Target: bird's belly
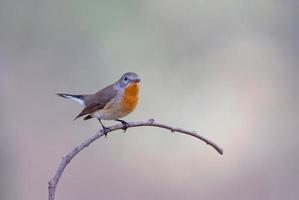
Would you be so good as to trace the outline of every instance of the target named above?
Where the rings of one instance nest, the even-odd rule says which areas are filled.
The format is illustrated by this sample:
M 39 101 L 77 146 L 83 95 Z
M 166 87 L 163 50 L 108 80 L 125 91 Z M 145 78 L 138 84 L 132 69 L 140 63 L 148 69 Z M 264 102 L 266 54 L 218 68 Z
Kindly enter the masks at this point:
M 109 106 L 111 107 L 106 108 L 96 111 L 93 113 L 92 114 L 93 117 L 98 118 L 105 120 L 112 120 L 124 117 L 126 114 L 123 113 L 120 108 L 119 104 L 114 103 L 116 104 Z

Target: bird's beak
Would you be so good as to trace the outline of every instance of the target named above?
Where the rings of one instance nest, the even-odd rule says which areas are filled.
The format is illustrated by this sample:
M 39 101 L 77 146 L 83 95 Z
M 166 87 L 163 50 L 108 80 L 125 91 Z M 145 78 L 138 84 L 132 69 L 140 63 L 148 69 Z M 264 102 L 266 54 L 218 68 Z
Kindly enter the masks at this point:
M 137 78 L 135 79 L 134 79 L 130 82 L 135 83 L 139 83 L 140 81 L 141 80 Z

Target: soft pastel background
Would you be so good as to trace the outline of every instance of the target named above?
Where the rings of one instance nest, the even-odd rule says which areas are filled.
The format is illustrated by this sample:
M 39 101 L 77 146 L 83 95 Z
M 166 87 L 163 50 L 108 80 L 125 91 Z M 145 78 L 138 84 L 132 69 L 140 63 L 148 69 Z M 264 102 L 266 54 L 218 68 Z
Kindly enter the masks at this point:
M 131 121 L 153 118 L 165 123 L 198 131 L 224 148 L 224 155 L 220 156 L 210 147 L 198 140 L 181 134 L 171 134 L 165 130 L 153 128 L 143 128 L 129 129 L 126 134 L 113 133 L 106 138 L 102 138 L 79 154 L 71 163 L 62 176 L 56 195 L 56 200 L 73 199 L 125 199 L 129 200 L 192 199 L 239 199 L 243 200 L 262 199 L 278 200 L 283 199 L 294 200 L 299 198 L 299 133 L 299 78 L 299 37 L 299 3 L 295 0 L 229 0 L 225 1 L 207 0 L 101 0 L 76 1 L 72 0 L 0 0 L 0 87 L 1 91 L 0 150 L 0 200 L 34 200 L 47 199 L 47 182 L 53 176 L 62 157 L 76 145 L 92 135 L 99 129 L 99 123 L 95 120 L 72 120 L 82 108 L 78 105 L 55 96 L 55 92 L 91 93 L 113 82 L 126 71 L 138 72 L 142 78 L 140 102 L 136 111 L 125 119 Z

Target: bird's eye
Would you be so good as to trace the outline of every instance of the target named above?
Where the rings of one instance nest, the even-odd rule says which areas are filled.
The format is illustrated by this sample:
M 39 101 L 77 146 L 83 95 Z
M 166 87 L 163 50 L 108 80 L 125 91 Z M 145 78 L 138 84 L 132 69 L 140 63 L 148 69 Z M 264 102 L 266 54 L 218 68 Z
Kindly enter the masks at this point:
M 124 81 L 127 81 L 128 79 L 128 77 L 124 77 Z

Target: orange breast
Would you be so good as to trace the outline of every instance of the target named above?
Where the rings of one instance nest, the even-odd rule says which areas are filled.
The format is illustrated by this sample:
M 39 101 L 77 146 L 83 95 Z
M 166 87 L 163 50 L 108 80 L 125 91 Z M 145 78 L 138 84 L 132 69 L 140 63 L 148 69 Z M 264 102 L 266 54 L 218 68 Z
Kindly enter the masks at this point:
M 132 112 L 135 108 L 137 104 L 138 100 L 138 96 L 139 88 L 138 83 L 133 83 L 125 88 L 124 94 L 121 101 L 121 108 L 122 112 L 128 113 Z

